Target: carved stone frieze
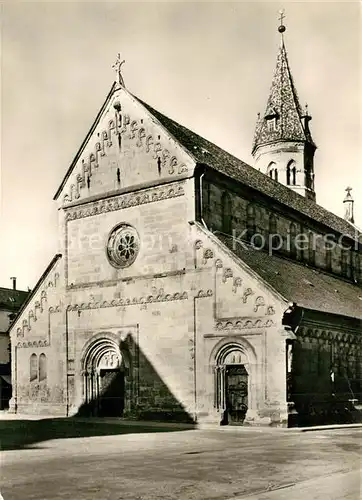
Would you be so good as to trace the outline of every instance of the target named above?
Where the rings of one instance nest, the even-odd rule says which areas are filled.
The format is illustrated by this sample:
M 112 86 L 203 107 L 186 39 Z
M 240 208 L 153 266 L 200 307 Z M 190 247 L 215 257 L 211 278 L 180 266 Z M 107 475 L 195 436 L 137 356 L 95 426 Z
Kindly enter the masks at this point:
M 152 295 L 138 297 L 128 298 L 120 298 L 107 301 L 98 302 L 94 301 L 86 303 L 76 304 L 71 304 L 67 306 L 67 311 L 73 311 L 95 309 L 113 307 L 117 307 L 135 305 L 140 305 L 161 302 L 184 300 L 188 300 L 188 295 L 186 291 L 182 292 L 178 292 L 171 294 L 166 294 L 162 289 Z
M 235 319 L 222 320 L 216 321 L 216 330 L 242 329 L 266 328 L 268 328 L 274 325 L 273 320 L 264 318 L 260 319 L 233 318 Z
M 47 347 L 49 346 L 49 342 L 46 340 L 37 340 L 35 341 L 19 342 L 16 344 L 17 348 L 30 348 Z
M 166 199 L 179 197 L 185 195 L 184 188 L 182 185 L 171 187 L 159 187 L 148 190 L 141 194 L 134 193 L 125 195 L 118 196 L 111 200 L 105 201 L 101 201 L 93 203 L 89 206 L 77 209 L 69 210 L 66 215 L 66 220 L 69 221 L 92 216 L 103 213 L 120 210 L 131 207 L 154 202 Z

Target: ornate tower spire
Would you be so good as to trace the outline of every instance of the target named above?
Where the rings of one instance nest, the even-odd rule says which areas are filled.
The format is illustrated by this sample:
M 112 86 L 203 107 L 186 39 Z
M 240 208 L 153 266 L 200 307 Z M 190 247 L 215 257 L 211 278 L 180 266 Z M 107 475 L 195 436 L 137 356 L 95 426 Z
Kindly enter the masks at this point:
M 316 147 L 312 139 L 309 127 L 310 116 L 307 108 L 304 112 L 301 107 L 290 69 L 287 53 L 284 41 L 284 35 L 286 28 L 283 22 L 285 16 L 284 11 L 280 11 L 280 23 L 278 30 L 281 35 L 281 40 L 274 74 L 264 115 L 258 117 L 254 138 L 252 153 L 255 160 L 255 167 L 282 183 L 286 184 L 299 193 L 315 200 L 313 165 L 313 158 Z

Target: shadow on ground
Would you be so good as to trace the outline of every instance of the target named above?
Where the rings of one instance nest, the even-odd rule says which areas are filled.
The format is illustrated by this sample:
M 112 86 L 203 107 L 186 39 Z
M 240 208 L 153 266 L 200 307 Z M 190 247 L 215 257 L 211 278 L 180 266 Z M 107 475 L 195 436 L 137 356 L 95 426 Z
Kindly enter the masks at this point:
M 105 436 L 140 433 L 156 433 L 171 432 L 183 430 L 190 430 L 194 427 L 186 428 L 183 425 L 170 427 L 157 426 L 157 427 L 138 424 L 134 425 L 126 423 L 93 422 L 89 418 L 89 422 L 85 421 L 80 421 L 70 418 L 48 418 L 50 419 L 30 420 L 0 420 L 0 450 L 17 450 L 30 447 L 34 447 L 35 444 L 49 440 L 58 439 L 100 436 Z

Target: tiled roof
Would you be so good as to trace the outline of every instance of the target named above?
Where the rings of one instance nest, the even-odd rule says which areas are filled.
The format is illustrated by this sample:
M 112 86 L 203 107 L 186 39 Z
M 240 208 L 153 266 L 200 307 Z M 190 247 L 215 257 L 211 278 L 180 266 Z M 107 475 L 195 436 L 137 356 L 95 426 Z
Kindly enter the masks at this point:
M 304 128 L 302 121 L 303 114 L 288 62 L 287 54 L 283 40 L 278 54 L 276 67 L 264 116 L 259 117 L 254 137 L 253 147 L 277 141 L 307 141 L 313 144 L 313 142 L 308 128 Z M 277 117 L 275 129 L 268 129 L 268 124 L 266 118 L 268 115 Z
M 362 288 L 349 282 L 324 272 L 312 268 L 300 263 L 275 255 L 270 255 L 266 252 L 235 242 L 233 246 L 232 238 L 224 235 L 215 235 L 223 243 L 238 257 L 288 301 L 296 302 L 298 306 L 317 311 L 355 318 L 362 320 Z
M 0 309 L 5 309 L 11 311 L 15 311 L 19 310 L 29 294 L 29 292 L 25 291 L 16 290 L 5 288 L 0 287 Z
M 337 233 L 347 235 L 356 240 L 361 233 L 345 220 L 341 218 L 312 201 L 300 195 L 289 188 L 272 179 L 214 144 L 159 112 L 140 99 L 136 98 L 168 131 L 174 138 L 190 152 L 197 162 L 207 165 L 211 168 L 249 187 L 254 189 L 292 209 L 325 226 L 326 230 L 331 229 Z

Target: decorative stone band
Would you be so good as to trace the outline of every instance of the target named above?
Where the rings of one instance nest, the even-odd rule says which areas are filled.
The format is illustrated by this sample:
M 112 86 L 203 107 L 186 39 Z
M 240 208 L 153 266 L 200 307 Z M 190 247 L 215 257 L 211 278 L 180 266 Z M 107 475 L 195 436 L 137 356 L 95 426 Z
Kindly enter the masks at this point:
M 17 348 L 30 348 L 47 347 L 49 346 L 49 342 L 46 340 L 36 340 L 38 341 L 19 342 L 17 344 Z
M 362 344 L 362 337 L 358 334 L 338 332 L 334 331 L 330 331 L 315 329 L 300 328 L 297 333 L 297 337 L 304 339 L 307 341 L 317 340 L 325 341 L 342 343 L 349 344 Z
M 150 189 L 142 193 L 135 193 L 119 196 L 107 201 L 94 202 L 89 206 L 83 208 L 69 209 L 66 214 L 66 220 L 68 221 L 92 216 L 108 212 L 120 210 L 134 206 L 137 206 L 167 199 L 183 196 L 185 193 L 183 185 L 179 185 L 171 187 L 161 187 Z
M 216 324 L 216 329 L 220 330 L 239 329 L 262 328 L 268 328 L 274 325 L 274 322 L 270 319 L 255 319 L 235 318 L 237 319 L 230 320 L 218 321 Z
M 188 295 L 185 291 L 181 293 L 179 292 L 172 294 L 167 294 L 161 293 L 157 295 L 152 295 L 140 297 L 115 299 L 111 301 L 95 302 L 84 303 L 80 304 L 68 305 L 67 310 L 72 311 L 92 309 L 125 306 L 138 305 L 161 302 L 184 300 L 188 299 Z

